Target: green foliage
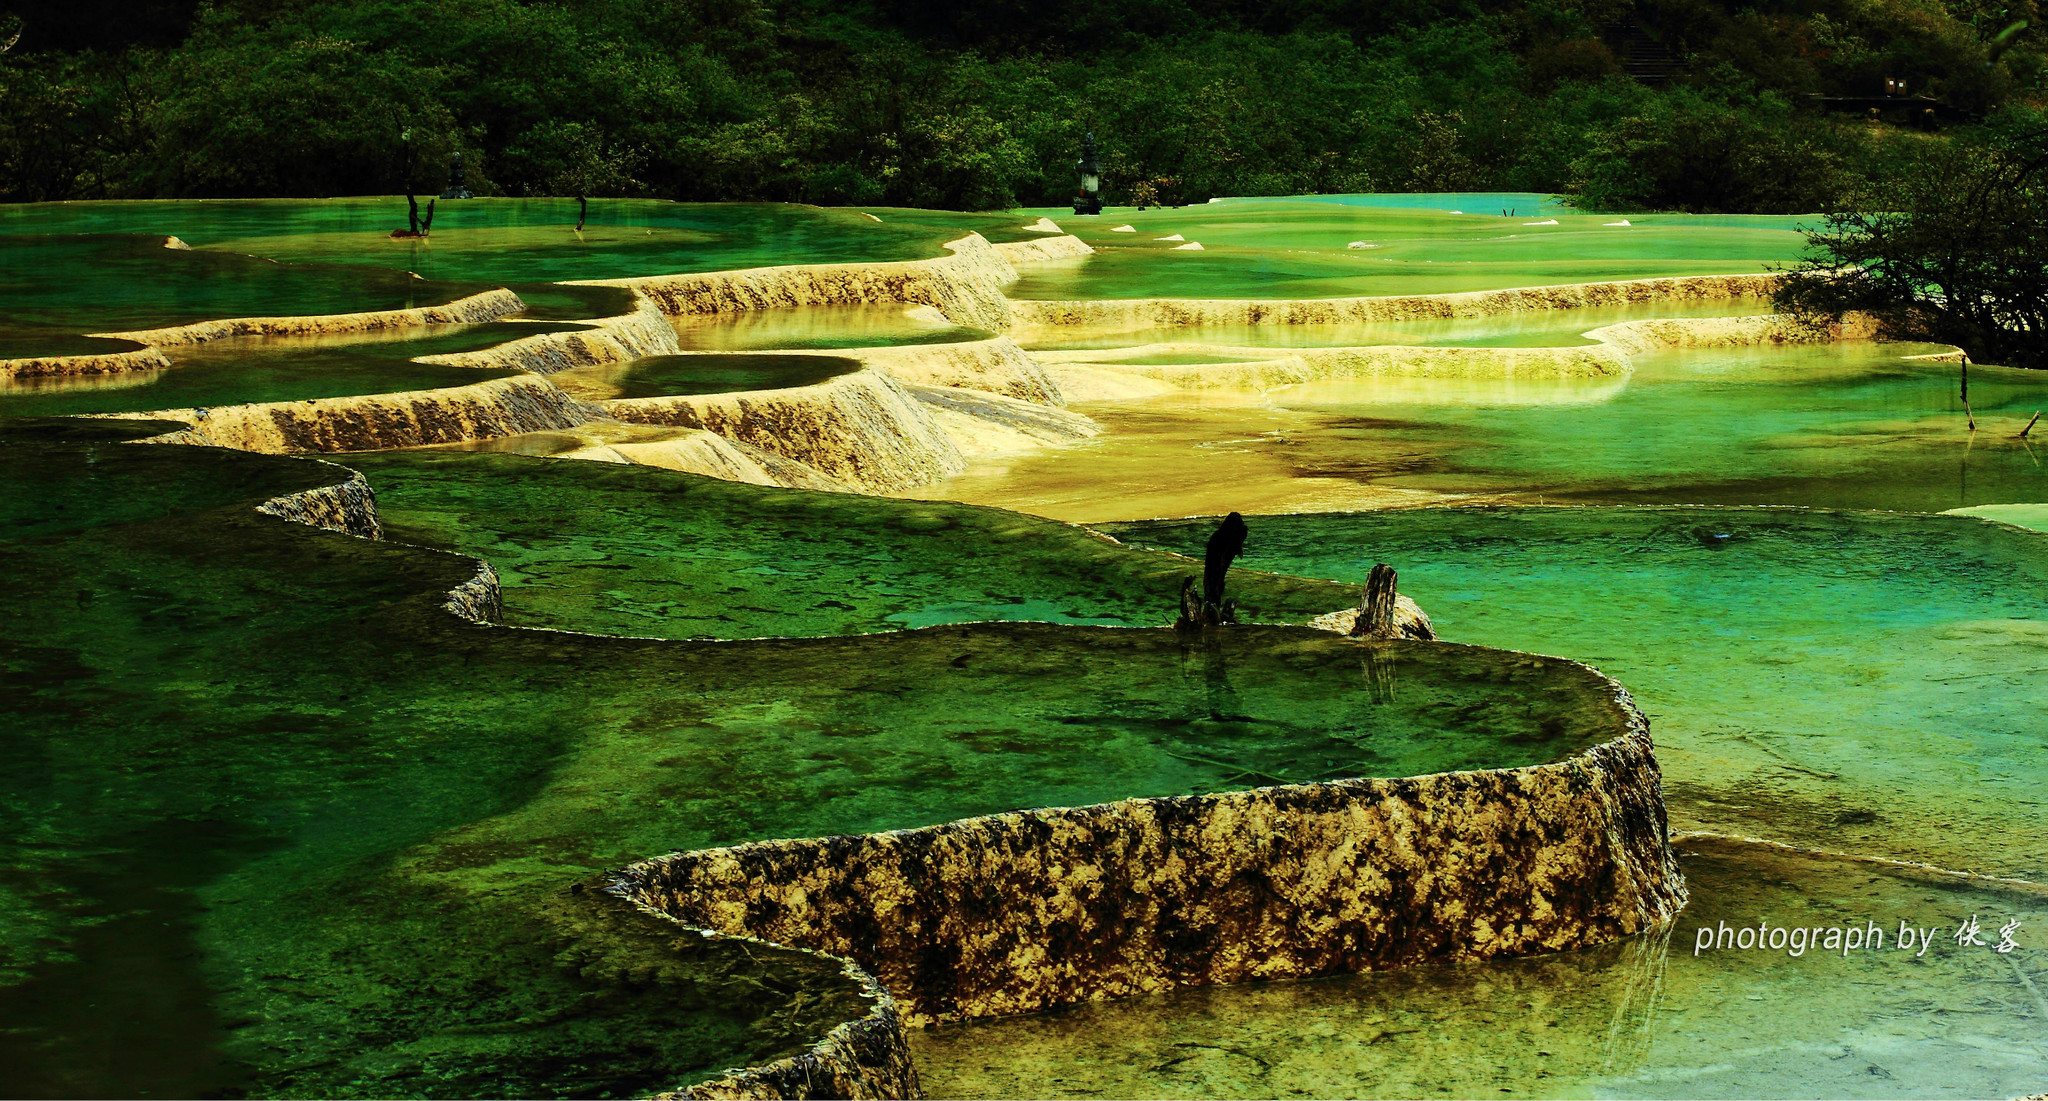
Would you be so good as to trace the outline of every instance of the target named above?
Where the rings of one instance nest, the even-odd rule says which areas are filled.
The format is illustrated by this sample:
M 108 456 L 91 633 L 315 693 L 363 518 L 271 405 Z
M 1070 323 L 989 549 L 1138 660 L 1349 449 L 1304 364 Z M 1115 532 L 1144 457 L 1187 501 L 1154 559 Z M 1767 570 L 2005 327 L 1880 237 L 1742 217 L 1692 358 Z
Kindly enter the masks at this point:
M 1810 260 L 1790 275 L 1777 295 L 1782 307 L 1804 315 L 1838 319 L 1850 310 L 1873 314 L 1886 338 L 1955 343 L 1976 360 L 2025 367 L 2048 367 L 2048 121 L 2037 112 L 2012 112 L 2000 117 L 1972 140 L 1926 146 L 1883 182 L 1874 213 L 1838 212 L 1809 238 Z
M 1107 200 L 1199 201 L 1213 195 L 1470 188 L 1565 191 L 1608 209 L 1808 211 L 1847 204 L 1908 140 L 1811 107 L 1808 94 L 1867 94 L 1891 77 L 1970 111 L 2041 93 L 2048 62 L 2021 20 L 2039 20 L 2031 0 L 1793 0 L 1752 8 L 1743 0 L 1180 0 L 670 0 L 212 0 L 155 0 L 146 34 L 113 20 L 27 21 L 21 46 L 0 56 L 0 199 L 351 194 L 438 190 L 458 149 L 477 193 L 627 195 L 981 208 L 1066 201 L 1082 132 L 1100 138 Z M 1678 84 L 1653 90 L 1620 75 L 1617 27 L 1641 23 L 1681 62 Z

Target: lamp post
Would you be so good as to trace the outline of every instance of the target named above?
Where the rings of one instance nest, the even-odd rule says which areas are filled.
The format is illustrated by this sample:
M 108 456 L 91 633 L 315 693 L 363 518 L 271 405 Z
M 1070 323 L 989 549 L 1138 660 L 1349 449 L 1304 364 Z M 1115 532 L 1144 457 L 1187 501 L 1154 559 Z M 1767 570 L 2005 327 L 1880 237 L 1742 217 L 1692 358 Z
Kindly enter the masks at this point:
M 1100 171 L 1096 142 L 1091 131 L 1084 136 L 1081 158 L 1077 165 L 1080 175 L 1079 187 L 1073 201 L 1073 210 L 1078 215 L 1100 215 L 1103 205 L 1100 195 Z

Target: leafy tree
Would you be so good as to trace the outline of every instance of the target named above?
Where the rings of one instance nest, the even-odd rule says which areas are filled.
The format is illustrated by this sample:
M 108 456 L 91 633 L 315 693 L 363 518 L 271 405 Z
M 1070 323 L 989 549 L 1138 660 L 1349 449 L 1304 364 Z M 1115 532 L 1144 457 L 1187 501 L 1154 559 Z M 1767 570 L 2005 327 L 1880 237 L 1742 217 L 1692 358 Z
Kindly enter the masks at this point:
M 1838 319 L 1852 310 L 1874 315 L 1883 338 L 1954 343 L 1976 360 L 2025 367 L 2048 368 L 2048 130 L 2035 115 L 2027 128 L 1982 140 L 1932 146 L 1886 184 L 1877 213 L 1832 213 L 1821 230 L 1809 235 L 1809 261 L 1788 276 L 1776 296 L 1781 307 L 1810 318 Z

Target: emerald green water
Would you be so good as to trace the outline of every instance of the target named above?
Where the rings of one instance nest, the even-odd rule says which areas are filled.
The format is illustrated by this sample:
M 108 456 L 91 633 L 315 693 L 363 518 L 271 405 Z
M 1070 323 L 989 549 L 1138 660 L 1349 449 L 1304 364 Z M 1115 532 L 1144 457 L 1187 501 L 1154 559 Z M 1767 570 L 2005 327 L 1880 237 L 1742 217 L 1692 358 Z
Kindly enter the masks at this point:
M 1970 518 L 1797 510 L 1709 508 L 1473 509 L 1253 518 L 1245 562 L 1257 568 L 1359 583 L 1375 562 L 1388 561 L 1446 638 L 1586 660 L 1628 686 L 1652 721 L 1675 828 L 1703 828 L 2040 881 L 2048 877 L 2048 778 L 2038 764 L 2044 742 L 2038 716 L 2048 701 L 2048 537 Z M 1213 523 L 1169 521 L 1108 527 L 1120 538 L 1183 551 L 1199 547 Z
M 1794 217 L 1651 215 L 1633 216 L 1629 227 L 1607 226 L 1622 219 L 1549 207 L 1536 214 L 1513 195 L 1449 195 L 1427 197 L 1444 205 L 1431 209 L 1295 199 L 1238 199 L 1181 209 L 1117 210 L 1096 218 L 1052 217 L 1099 251 L 1096 256 L 1027 266 L 1022 281 L 1005 291 L 1013 298 L 1050 299 L 1178 297 L 1302 298 L 1433 293 L 1678 275 L 1758 272 L 1796 260 L 1804 244 Z M 1175 234 L 1204 246 L 1204 251 L 1171 251 L 1179 242 L 1158 240 Z M 1501 207 L 1513 203 L 1520 214 L 1500 217 Z M 1556 218 L 1559 226 L 1524 225 Z M 1128 223 L 1136 232 L 1113 232 Z
M 575 396 L 589 400 L 713 394 L 776 389 L 813 385 L 861 369 L 860 362 L 842 356 L 755 354 L 743 355 L 696 354 L 658 356 L 576 368 L 550 376 L 553 383 Z
M 1200 571 L 1198 563 L 1149 552 L 1102 553 L 1101 542 L 1080 529 L 995 509 L 758 487 L 640 467 L 573 461 L 546 462 L 516 455 L 428 452 L 352 455 L 348 462 L 371 477 L 389 538 L 473 554 L 492 562 L 506 587 L 508 624 L 672 639 L 839 635 L 992 620 L 1156 627 L 1172 621 L 1181 578 Z M 1232 587 L 1248 620 L 1297 622 L 1356 603 L 1353 587 L 1248 573 Z
M 1596 949 L 1468 966 L 1433 966 L 1307 982 L 1258 983 L 1083 1005 L 1038 1015 L 944 1026 L 912 1036 L 929 1094 L 950 1097 L 1650 1097 L 1654 1098 L 2009 1097 L 2038 1093 L 2048 1081 L 2041 929 L 2048 918 L 2042 893 L 1703 839 L 1679 847 L 1692 899 L 1669 934 L 1634 938 Z M 1765 919 L 1775 926 L 1881 926 L 1885 949 L 1847 953 L 1725 950 L 1693 954 L 1699 927 L 1755 925 Z M 1900 922 L 1942 929 L 1922 957 L 1895 947 Z M 1973 914 L 1987 931 L 1986 948 L 1951 940 L 1956 924 Z M 2004 922 L 2019 919 L 2018 950 L 2004 956 L 1989 949 Z
M 1407 468 L 1375 479 L 1384 487 L 1592 502 L 1772 504 L 1929 511 L 1983 504 L 2048 500 L 2048 474 L 2035 447 L 2016 435 L 2036 409 L 2048 409 L 2048 376 L 2004 368 L 1972 367 L 1969 396 L 1979 431 L 1967 430 L 1956 364 L 1912 363 L 1899 357 L 1920 347 L 1848 343 L 1807 347 L 1692 351 L 1633 357 L 1637 371 L 1618 391 L 1608 380 L 1587 380 L 1582 401 L 1563 400 L 1573 384 L 1554 386 L 1550 401 L 1490 400 L 1454 379 L 1317 383 L 1276 392 L 1272 402 L 1307 415 L 1320 427 L 1296 451 L 1303 467 L 1338 466 L 1374 452 L 1397 452 L 1415 459 Z
M 507 284 L 720 270 L 766 265 L 913 259 L 943 254 L 942 242 L 963 235 L 940 226 L 873 222 L 856 211 L 789 204 L 697 204 L 617 199 L 592 199 L 584 231 L 577 233 L 575 200 L 483 198 L 437 202 L 430 238 L 393 239 L 389 232 L 407 227 L 407 209 L 403 196 L 328 199 L 101 202 L 21 205 L 0 209 L 0 234 L 146 234 L 178 236 L 197 250 L 251 255 L 275 260 L 416 272 L 427 279 Z
M 0 236 L 0 330 L 13 357 L 75 353 L 77 334 L 147 328 L 229 317 L 337 313 L 436 305 L 486 288 L 483 284 L 425 282 L 399 271 L 275 262 L 248 256 L 163 248 L 161 236 L 61 236 L 24 233 Z M 0 208 L 0 227 L 12 216 L 20 226 L 19 207 Z
M 48 416 L 211 407 L 260 402 L 290 401 L 464 386 L 517 372 L 412 362 L 412 357 L 486 348 L 527 335 L 575 328 L 559 324 L 496 323 L 472 326 L 444 326 L 315 337 L 244 337 L 170 348 L 171 368 L 72 378 L 32 379 L 0 384 L 0 416 Z
M 1621 718 L 1599 682 L 1567 666 L 1454 646 L 1390 645 L 1374 651 L 1307 629 L 1252 628 L 1191 645 L 1170 632 L 1027 624 L 971 625 L 848 637 L 698 644 L 482 628 L 445 613 L 441 593 L 470 574 L 469 559 L 322 532 L 252 513 L 254 500 L 337 477 L 327 464 L 204 450 L 120 445 L 149 425 L 42 426 L 13 420 L 0 429 L 0 564 L 15 581 L 0 600 L 0 667 L 7 682 L 0 774 L 4 1055 L 12 1086 L 24 1094 L 517 1095 L 645 1092 L 792 1050 L 850 1004 L 796 961 L 699 946 L 680 957 L 568 892 L 597 871 L 672 848 L 916 825 L 977 813 L 1360 772 L 1399 773 L 1545 760 L 1613 734 Z M 947 578 L 926 579 L 928 564 L 977 548 L 974 510 L 907 505 L 894 543 L 863 526 L 788 544 L 787 568 L 825 578 L 850 558 L 860 576 L 944 600 Z M 1117 593 L 1135 553 L 1007 516 L 1016 563 L 1004 591 L 1029 601 L 1075 600 L 1130 607 Z M 587 465 L 432 453 L 378 458 L 393 483 L 406 464 L 497 510 L 521 507 L 526 486 Z M 673 513 L 698 516 L 691 558 L 715 548 L 735 517 L 691 498 L 715 482 L 637 471 L 668 483 Z M 558 533 L 557 560 L 612 554 L 589 518 Z M 507 590 L 514 619 L 540 584 L 531 576 Z M 1080 570 L 1060 591 L 1038 584 Z

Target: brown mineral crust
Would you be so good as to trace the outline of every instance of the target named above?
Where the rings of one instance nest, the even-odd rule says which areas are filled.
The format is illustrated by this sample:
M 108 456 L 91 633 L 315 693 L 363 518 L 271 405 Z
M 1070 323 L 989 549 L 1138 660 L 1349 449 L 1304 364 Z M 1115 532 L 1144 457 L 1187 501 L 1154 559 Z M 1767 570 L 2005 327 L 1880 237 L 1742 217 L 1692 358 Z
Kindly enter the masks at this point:
M 510 289 L 498 288 L 437 306 L 341 314 L 235 318 L 127 332 L 91 334 L 129 340 L 153 346 L 184 345 L 231 337 L 353 332 L 438 324 L 475 323 L 489 321 L 524 308 L 524 304 Z
M 1561 761 L 1523 768 L 1298 785 L 1214 795 L 1015 812 L 892 833 L 752 844 L 658 858 L 628 870 L 629 893 L 686 924 L 847 956 L 870 970 L 900 999 L 911 1023 L 1027 1012 L 1051 1005 L 1175 988 L 1560 950 L 1601 943 L 1662 924 L 1684 903 L 1684 884 L 1669 849 L 1654 748 L 1638 714 L 1620 694 L 1631 727 L 1621 737 Z
M 944 245 L 951 255 L 926 260 L 851 264 L 781 266 L 718 272 L 578 282 L 589 284 L 630 287 L 649 297 L 661 311 L 669 316 L 725 313 L 820 304 L 901 303 L 930 305 L 956 324 L 1003 332 L 1011 325 L 1011 309 L 1000 289 L 1017 278 L 1016 270 L 982 236 L 972 234 Z
M 171 361 L 158 349 L 151 346 L 108 353 L 0 360 L 0 380 L 13 379 L 73 377 L 136 371 L 162 370 L 171 367 Z
M 892 1000 L 862 972 L 879 999 L 876 1008 L 863 1018 L 839 1025 L 809 1051 L 764 1065 L 733 1071 L 674 1094 L 656 1094 L 656 1101 L 682 1097 L 707 1099 L 794 1098 L 916 1098 L 923 1097 L 900 1013 Z
M 922 404 L 891 377 L 865 369 L 810 386 L 736 394 L 613 400 L 602 404 L 605 412 L 623 422 L 699 428 L 802 464 L 838 482 L 867 492 L 889 492 L 929 483 L 958 472 L 966 465 L 958 448 Z
M 629 313 L 584 322 L 588 329 L 533 335 L 475 351 L 422 356 L 417 361 L 465 367 L 510 369 L 548 375 L 575 368 L 680 352 L 681 346 L 672 324 L 642 296 Z
M 1066 404 L 1057 383 L 1039 362 L 1009 338 L 999 337 L 980 341 L 857 349 L 841 353 L 881 370 L 906 383 L 932 385 L 984 391 L 1031 402 L 1050 405 Z
M 311 526 L 373 540 L 380 539 L 382 532 L 375 506 L 374 491 L 361 473 L 335 464 L 325 463 L 347 479 L 337 484 L 272 498 L 257 506 L 256 511 Z
M 364 396 L 114 415 L 121 418 L 185 421 L 192 430 L 154 438 L 160 442 L 199 442 L 261 453 L 348 452 L 453 442 L 575 427 L 602 416 L 595 408 L 576 401 L 540 376 L 528 375 L 487 380 L 470 386 Z
M 1128 324 L 1137 327 L 1215 324 L 1319 324 L 1430 319 L 1477 318 L 1540 310 L 1573 309 L 1655 302 L 1686 302 L 1768 297 L 1782 277 L 1774 273 L 1613 281 L 1428 295 L 1311 299 L 1113 299 L 1062 301 L 1018 301 L 1011 304 L 1018 324 L 1049 326 Z

